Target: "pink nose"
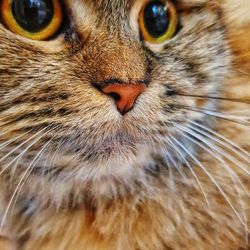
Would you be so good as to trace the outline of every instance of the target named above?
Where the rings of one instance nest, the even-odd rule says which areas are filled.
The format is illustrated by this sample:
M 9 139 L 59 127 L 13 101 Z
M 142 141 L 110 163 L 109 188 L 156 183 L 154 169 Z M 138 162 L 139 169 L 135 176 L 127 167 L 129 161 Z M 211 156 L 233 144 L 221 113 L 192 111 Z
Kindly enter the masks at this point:
M 117 108 L 122 115 L 126 114 L 126 113 L 132 109 L 138 96 L 144 91 L 146 87 L 145 84 L 118 84 L 114 83 L 116 84 L 111 84 L 107 86 L 102 89 L 102 92 L 112 97 L 115 101 Z

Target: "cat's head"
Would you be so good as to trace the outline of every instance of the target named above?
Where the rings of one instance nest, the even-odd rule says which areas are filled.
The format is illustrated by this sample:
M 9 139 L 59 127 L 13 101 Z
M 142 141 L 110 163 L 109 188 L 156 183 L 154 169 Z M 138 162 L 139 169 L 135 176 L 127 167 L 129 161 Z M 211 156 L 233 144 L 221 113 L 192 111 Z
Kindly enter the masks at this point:
M 63 21 L 60 28 L 43 41 L 36 40 L 9 27 L 3 12 L 10 11 L 5 8 L 9 3 L 18 1 L 1 0 L 0 49 L 0 110 L 1 144 L 0 155 L 3 159 L 0 171 L 13 175 L 14 168 L 19 177 L 26 172 L 31 174 L 29 179 L 35 178 L 37 182 L 49 172 L 53 179 L 60 178 L 84 180 L 104 176 L 126 176 L 138 168 L 143 168 L 153 155 L 164 159 L 170 150 L 172 137 L 181 138 L 181 133 L 185 132 L 186 125 L 197 121 L 202 122 L 208 118 L 203 114 L 207 109 L 216 108 L 216 101 L 201 97 L 216 96 L 227 73 L 230 60 L 221 10 L 217 1 L 203 0 L 158 1 L 140 0 L 93 0 L 37 1 L 54 3 L 54 10 L 59 7 Z

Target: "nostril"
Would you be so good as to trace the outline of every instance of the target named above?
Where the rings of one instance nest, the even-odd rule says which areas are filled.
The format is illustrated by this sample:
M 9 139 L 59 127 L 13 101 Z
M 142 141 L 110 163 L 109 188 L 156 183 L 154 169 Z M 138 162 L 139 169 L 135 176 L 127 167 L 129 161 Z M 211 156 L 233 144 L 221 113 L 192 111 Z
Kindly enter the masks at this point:
M 104 87 L 101 91 L 105 94 L 112 98 L 114 100 L 118 110 L 123 115 L 125 114 L 132 109 L 139 95 L 145 90 L 146 86 L 147 85 L 141 84 L 119 84 L 113 83 L 115 84 L 110 84 Z
M 112 92 L 107 95 L 109 96 L 115 100 L 115 101 L 119 101 L 121 98 L 121 97 L 118 93 Z

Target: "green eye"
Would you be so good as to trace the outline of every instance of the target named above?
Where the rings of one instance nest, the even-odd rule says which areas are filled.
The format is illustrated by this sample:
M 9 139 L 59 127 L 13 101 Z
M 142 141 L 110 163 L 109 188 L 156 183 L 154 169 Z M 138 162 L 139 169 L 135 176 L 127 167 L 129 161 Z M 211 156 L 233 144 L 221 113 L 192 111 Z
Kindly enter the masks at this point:
M 2 0 L 0 3 L 0 15 L 4 23 L 11 31 L 28 38 L 38 40 L 43 40 L 48 38 L 56 33 L 60 27 L 63 19 L 62 12 L 62 8 L 61 4 L 59 0 Z
M 174 5 L 171 1 L 167 0 L 160 1 L 148 1 L 143 7 L 140 13 L 139 18 L 139 23 L 141 32 L 143 37 L 145 41 L 152 43 L 161 43 L 170 39 L 173 37 L 176 31 L 178 23 L 178 18 L 176 9 Z

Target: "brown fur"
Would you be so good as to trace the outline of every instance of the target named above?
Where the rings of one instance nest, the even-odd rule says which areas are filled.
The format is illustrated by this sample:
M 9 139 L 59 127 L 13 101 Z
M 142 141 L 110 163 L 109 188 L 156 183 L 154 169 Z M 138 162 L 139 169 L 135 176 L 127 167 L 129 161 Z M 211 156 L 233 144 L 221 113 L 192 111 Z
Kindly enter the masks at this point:
M 131 1 L 97 0 L 93 1 L 67 0 L 66 5 L 73 18 L 72 26 L 66 30 L 66 34 L 51 41 L 35 42 L 16 36 L 0 25 L 0 144 L 16 136 L 24 135 L 6 147 L 0 148 L 0 159 L 8 154 L 11 150 L 42 129 L 42 133 L 34 137 L 31 142 L 43 135 L 21 158 L 13 171 L 14 164 L 1 175 L 0 218 L 5 212 L 12 195 L 31 162 L 44 145 L 49 145 L 34 165 L 32 173 L 24 182 L 5 221 L 3 231 L 4 241 L 0 242 L 0 250 L 5 248 L 21 250 L 100 250 L 150 250 L 209 249 L 228 250 L 249 249 L 247 238 L 249 232 L 243 224 L 248 224 L 250 219 L 250 205 L 249 198 L 250 178 L 248 174 L 231 162 L 226 155 L 223 165 L 206 150 L 187 143 L 175 132 L 176 138 L 197 156 L 199 160 L 220 186 L 221 192 L 194 159 L 186 158 L 200 182 L 201 188 L 188 167 L 180 167 L 180 174 L 174 167 L 169 170 L 161 152 L 169 148 L 162 138 L 168 138 L 173 129 L 169 123 L 175 121 L 186 128 L 188 123 L 186 119 L 199 121 L 203 124 L 210 123 L 209 127 L 237 144 L 246 151 L 250 152 L 249 117 L 245 125 L 222 119 L 211 119 L 198 113 L 181 109 L 178 104 L 201 107 L 206 103 L 222 112 L 249 111 L 249 104 L 228 101 L 212 102 L 182 97 L 173 98 L 164 94 L 168 88 L 180 94 L 215 95 L 241 100 L 250 101 L 250 48 L 246 30 L 250 30 L 250 20 L 244 17 L 244 9 L 250 9 L 249 3 L 243 0 L 232 10 L 233 0 L 219 2 L 202 0 L 180 1 L 184 29 L 167 45 L 165 50 L 142 44 L 137 33 L 126 22 L 129 11 L 137 12 Z M 111 79 L 135 83 L 143 81 L 149 86 L 138 100 L 133 110 L 122 118 L 116 110 L 113 101 L 93 86 L 104 84 Z M 29 144 L 1 161 L 0 172 Z M 232 151 L 228 152 L 249 171 L 249 163 Z M 235 180 L 225 168 L 226 161 L 239 177 Z M 136 20 L 132 20 L 131 26 L 136 28 Z M 83 1 L 88 8 L 81 10 Z M 230 200 L 233 210 L 225 197 Z M 11 246 L 5 245 L 8 239 Z

